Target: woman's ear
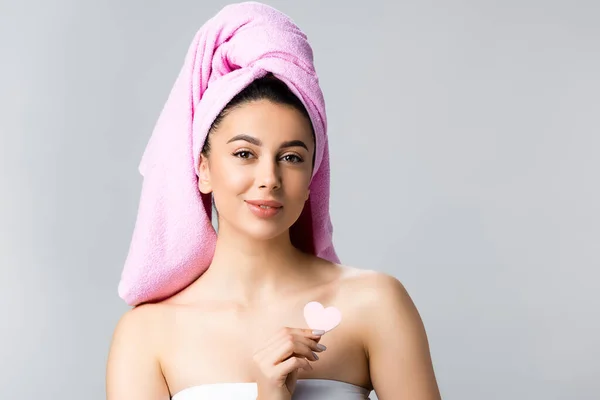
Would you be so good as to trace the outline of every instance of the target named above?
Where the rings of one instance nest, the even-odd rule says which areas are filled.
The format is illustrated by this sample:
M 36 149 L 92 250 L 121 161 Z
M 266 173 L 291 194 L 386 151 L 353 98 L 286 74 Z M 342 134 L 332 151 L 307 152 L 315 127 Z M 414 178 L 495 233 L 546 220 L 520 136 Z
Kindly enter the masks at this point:
M 204 194 L 208 194 L 212 192 L 212 187 L 210 183 L 210 172 L 208 159 L 201 153 L 198 170 L 198 175 L 199 179 L 198 181 L 198 185 L 200 192 Z

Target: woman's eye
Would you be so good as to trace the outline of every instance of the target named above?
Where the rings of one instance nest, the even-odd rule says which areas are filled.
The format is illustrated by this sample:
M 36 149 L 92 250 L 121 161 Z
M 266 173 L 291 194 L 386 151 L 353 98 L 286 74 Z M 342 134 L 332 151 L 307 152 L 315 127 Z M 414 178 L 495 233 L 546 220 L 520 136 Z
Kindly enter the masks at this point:
M 236 155 L 234 156 L 241 158 L 246 159 L 250 157 L 251 155 L 252 154 L 248 151 L 239 151 L 233 154 Z
M 298 163 L 303 162 L 303 159 L 300 157 L 294 154 L 287 154 L 282 157 L 283 160 L 289 162 L 294 163 Z

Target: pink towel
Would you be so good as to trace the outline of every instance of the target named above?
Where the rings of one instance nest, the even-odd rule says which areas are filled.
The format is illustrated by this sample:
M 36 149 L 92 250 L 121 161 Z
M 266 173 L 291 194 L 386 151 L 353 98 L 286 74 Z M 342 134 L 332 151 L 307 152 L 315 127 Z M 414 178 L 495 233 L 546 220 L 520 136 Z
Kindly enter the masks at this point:
M 182 68 L 154 129 L 138 169 L 144 178 L 138 213 L 131 244 L 118 287 L 119 296 L 131 306 L 161 300 L 178 292 L 198 278 L 210 265 L 214 252 L 217 235 L 211 223 L 211 198 L 200 193 L 197 184 L 197 166 L 201 149 L 213 120 L 233 97 L 254 80 L 271 72 L 288 86 L 304 104 L 312 120 L 316 139 L 315 165 L 310 188 L 310 197 L 297 225 L 305 228 L 291 231 L 292 238 L 301 234 L 312 239 L 311 247 L 317 256 L 335 262 L 339 262 L 332 243 L 332 227 L 329 211 L 329 186 L 330 174 L 325 105 L 313 62 L 313 54 L 305 34 L 284 14 L 269 6 L 254 1 L 226 6 L 197 32 L 189 49 Z

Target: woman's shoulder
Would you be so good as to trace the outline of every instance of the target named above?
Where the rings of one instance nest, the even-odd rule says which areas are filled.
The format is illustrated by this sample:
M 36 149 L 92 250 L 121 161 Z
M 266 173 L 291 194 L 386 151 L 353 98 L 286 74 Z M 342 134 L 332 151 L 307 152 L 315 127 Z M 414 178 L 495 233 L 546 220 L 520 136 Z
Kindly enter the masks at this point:
M 408 294 L 404 286 L 399 279 L 389 274 L 383 272 L 367 269 L 344 265 L 336 265 L 340 272 L 340 289 L 356 298 L 358 303 L 368 306 L 372 306 L 382 302 L 386 303 L 392 301 L 406 301 Z
M 395 319 L 410 321 L 414 320 L 416 309 L 411 298 L 402 282 L 394 276 L 383 272 L 343 265 L 339 265 L 340 274 L 338 300 L 359 319 L 366 325 L 377 324 L 393 315 Z
M 155 349 L 157 355 L 160 349 L 160 345 L 171 335 L 171 327 L 176 319 L 181 307 L 177 304 L 169 301 L 158 301 L 160 302 L 144 303 L 136 306 L 124 312 L 119 319 L 114 330 L 113 341 L 117 340 L 130 343 L 135 342 L 147 349 Z
M 156 332 L 156 326 L 160 326 L 160 319 L 166 312 L 165 305 L 158 303 L 148 303 L 136 306 L 124 312 L 119 319 L 114 330 L 114 336 L 118 338 L 129 339 L 138 342 L 144 341 L 149 342 L 153 339 L 153 333 Z
M 111 340 L 106 371 L 107 379 L 107 396 L 111 398 L 125 398 L 137 395 L 147 398 L 154 396 L 153 398 L 168 398 L 169 392 L 159 364 L 159 343 L 161 335 L 161 325 L 157 324 L 158 308 L 152 303 L 135 307 L 123 313 L 117 323 Z
M 380 272 L 351 269 L 346 269 L 343 287 L 345 295 L 340 303 L 348 307 L 352 330 L 359 333 L 369 364 L 370 379 L 380 397 L 393 398 L 399 393 L 403 393 L 403 397 L 415 397 L 416 392 L 428 398 L 439 398 L 439 393 L 432 368 L 428 339 L 423 322 L 417 309 L 403 284 L 396 277 Z

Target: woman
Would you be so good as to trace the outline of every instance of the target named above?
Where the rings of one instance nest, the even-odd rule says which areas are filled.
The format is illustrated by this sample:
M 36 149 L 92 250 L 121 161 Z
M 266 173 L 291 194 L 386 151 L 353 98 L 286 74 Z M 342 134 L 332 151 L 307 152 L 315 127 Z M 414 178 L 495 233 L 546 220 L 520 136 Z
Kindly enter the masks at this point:
M 393 277 L 373 271 L 361 270 L 339 264 L 326 235 L 329 215 L 314 211 L 329 198 L 316 183 L 329 180 L 324 115 L 318 116 L 320 89 L 305 83 L 308 75 L 314 74 L 311 55 L 298 49 L 283 60 L 303 67 L 294 71 L 291 65 L 283 69 L 263 51 L 246 64 L 240 62 L 238 36 L 252 39 L 246 20 L 253 15 L 264 24 L 263 15 L 273 16 L 274 26 L 282 22 L 283 15 L 257 2 L 230 6 L 206 25 L 214 24 L 235 10 L 245 21 L 225 35 L 222 30 L 212 36 L 210 27 L 201 32 L 189 59 L 198 60 L 198 48 L 206 49 L 213 36 L 219 48 L 232 45 L 226 58 L 210 51 L 211 74 L 216 74 L 218 61 L 227 58 L 219 77 L 207 79 L 197 104 L 212 107 L 210 87 L 221 88 L 219 78 L 235 91 L 213 119 L 207 108 L 191 112 L 209 120 L 207 131 L 190 139 L 182 135 L 182 153 L 199 146 L 200 152 L 193 154 L 194 188 L 203 203 L 212 198 L 218 217 L 218 235 L 210 252 L 210 262 L 194 279 L 158 300 L 158 296 L 184 274 L 172 272 L 156 279 L 146 289 L 155 291 L 156 296 L 139 296 L 115 328 L 107 366 L 107 399 L 112 400 L 156 399 L 197 400 L 208 398 L 278 400 L 365 399 L 374 388 L 379 399 L 440 399 L 425 332 L 417 311 L 403 286 Z M 177 148 L 175 135 L 178 129 L 160 122 L 145 156 L 145 179 L 154 176 L 165 192 L 157 194 L 156 208 L 170 203 L 166 181 L 178 178 L 179 157 L 159 156 Z M 326 332 L 308 328 L 302 308 L 310 301 L 337 307 L 343 318 L 337 327 Z M 152 213 L 152 242 L 139 245 L 165 247 L 170 238 L 180 244 L 177 235 L 156 234 L 158 227 L 164 228 L 165 220 L 157 221 L 157 214 L 168 214 L 183 235 L 199 222 L 171 216 L 179 210 L 173 207 Z M 185 77 L 193 78 L 195 69 L 185 67 L 162 115 L 179 108 L 174 106 L 180 87 L 190 88 Z M 255 67 L 259 60 L 267 60 L 249 82 L 236 85 L 225 79 Z M 207 235 L 200 243 L 190 240 L 189 255 L 212 240 Z M 187 257 L 185 250 L 175 258 L 197 263 L 201 256 Z M 191 120 L 189 132 L 204 132 Z M 170 259 L 165 256 L 160 263 L 163 273 Z M 140 274 L 150 274 L 150 270 L 135 266 Z M 140 285 L 155 278 L 135 278 Z M 135 232 L 145 228 L 139 217 Z M 146 188 L 142 204 L 153 192 Z M 223 89 L 211 92 L 222 96 Z M 134 242 L 143 235 L 136 232 Z

